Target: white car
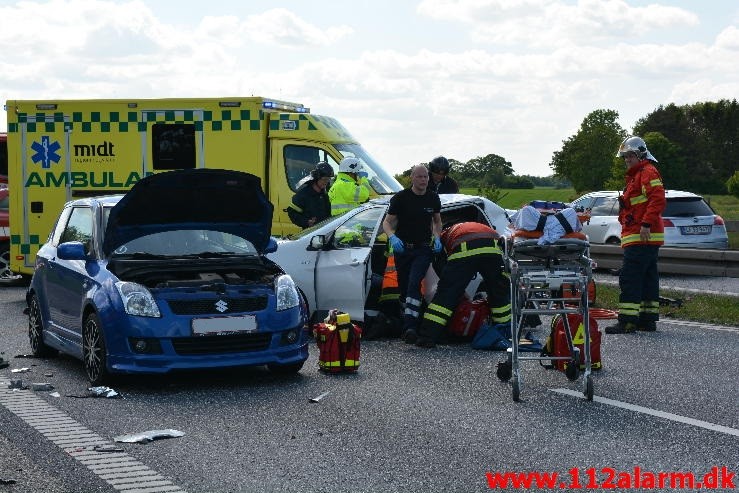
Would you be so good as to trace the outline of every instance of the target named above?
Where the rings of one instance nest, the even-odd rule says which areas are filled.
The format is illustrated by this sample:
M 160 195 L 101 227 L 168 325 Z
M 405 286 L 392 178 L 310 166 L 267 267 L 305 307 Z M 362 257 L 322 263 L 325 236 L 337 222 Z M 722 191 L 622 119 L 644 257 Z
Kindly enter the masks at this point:
M 353 321 L 365 321 L 365 307 L 373 304 L 374 300 L 370 298 L 371 281 L 382 277 L 386 263 L 385 257 L 387 238 L 382 229 L 381 225 L 389 204 L 389 196 L 372 200 L 342 215 L 330 218 L 286 240 L 279 241 L 277 251 L 268 255 L 270 259 L 278 263 L 292 278 L 305 295 L 314 318 L 330 309 L 338 308 L 349 314 Z M 441 214 L 443 226 L 468 221 L 476 221 L 491 225 L 502 235 L 507 236 L 509 220 L 504 209 L 486 198 L 459 194 L 440 194 L 442 206 Z
M 700 196 L 690 192 L 666 190 L 666 208 L 662 215 L 665 229 L 665 247 L 728 249 L 728 237 L 724 221 Z M 583 225 L 583 231 L 592 243 L 620 244 L 621 226 L 618 220 L 619 205 L 618 201 L 619 191 L 599 191 L 586 194 L 569 204 L 577 210 L 590 211 L 591 219 Z

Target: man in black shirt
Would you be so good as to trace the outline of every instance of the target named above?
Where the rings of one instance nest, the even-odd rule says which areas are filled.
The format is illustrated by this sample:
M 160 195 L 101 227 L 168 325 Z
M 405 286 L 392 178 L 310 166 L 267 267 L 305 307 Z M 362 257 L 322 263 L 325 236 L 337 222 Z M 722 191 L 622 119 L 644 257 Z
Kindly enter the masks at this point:
M 331 206 L 329 198 L 325 190 L 334 174 L 333 168 L 326 162 L 319 162 L 314 170 L 312 170 L 310 175 L 311 179 L 302 185 L 295 194 L 290 205 L 286 210 L 292 222 L 302 228 L 308 228 L 330 216 L 331 212 Z
M 429 178 L 428 171 L 424 165 L 415 165 L 411 171 L 411 187 L 396 193 L 390 201 L 389 208 L 383 223 L 383 230 L 387 235 L 391 250 L 394 255 L 401 301 L 404 305 L 403 318 L 403 337 L 406 343 L 414 344 L 417 339 L 416 329 L 422 305 L 421 283 L 432 260 L 433 253 L 439 253 L 442 248 L 440 237 L 442 223 L 440 213 L 441 205 L 438 193 L 428 190 Z

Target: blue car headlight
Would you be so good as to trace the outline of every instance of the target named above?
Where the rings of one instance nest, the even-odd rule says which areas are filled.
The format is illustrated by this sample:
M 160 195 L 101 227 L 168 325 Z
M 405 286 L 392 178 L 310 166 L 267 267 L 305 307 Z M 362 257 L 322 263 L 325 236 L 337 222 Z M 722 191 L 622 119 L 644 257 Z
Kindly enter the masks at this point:
M 161 314 L 155 301 L 149 290 L 145 287 L 137 283 L 130 282 L 118 281 L 115 285 L 121 297 L 126 314 L 132 315 L 150 317 L 161 317 Z
M 277 300 L 277 310 L 280 311 L 295 307 L 299 305 L 300 300 L 298 292 L 293 280 L 289 275 L 281 275 L 276 280 L 275 284 Z

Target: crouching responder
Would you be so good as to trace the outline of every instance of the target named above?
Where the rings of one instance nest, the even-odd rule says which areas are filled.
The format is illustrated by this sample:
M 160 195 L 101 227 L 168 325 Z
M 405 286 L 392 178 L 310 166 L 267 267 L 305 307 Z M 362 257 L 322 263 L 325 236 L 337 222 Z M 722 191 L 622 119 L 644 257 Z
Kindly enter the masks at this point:
M 416 345 L 422 347 L 434 347 L 437 340 L 442 333 L 458 305 L 467 285 L 478 272 L 482 275 L 487 292 L 492 321 L 495 324 L 511 322 L 510 279 L 505 275 L 502 253 L 497 241 L 501 237 L 495 230 L 486 225 L 475 222 L 462 222 L 446 228 L 442 231 L 441 240 L 448 257 L 440 277 L 435 295 L 424 313 Z
M 319 222 L 331 216 L 331 204 L 326 189 L 331 179 L 334 175 L 333 168 L 326 162 L 322 161 L 317 164 L 310 174 L 310 179 L 300 187 L 293 197 L 290 205 L 286 210 L 291 221 L 296 225 L 304 229 L 310 227 Z
M 348 157 L 341 160 L 339 167 L 339 172 L 335 181 L 328 193 L 331 204 L 331 215 L 336 216 L 344 213 L 357 207 L 368 200 L 370 193 L 370 185 L 366 177 L 360 176 L 359 173 L 363 170 L 363 166 L 357 157 Z

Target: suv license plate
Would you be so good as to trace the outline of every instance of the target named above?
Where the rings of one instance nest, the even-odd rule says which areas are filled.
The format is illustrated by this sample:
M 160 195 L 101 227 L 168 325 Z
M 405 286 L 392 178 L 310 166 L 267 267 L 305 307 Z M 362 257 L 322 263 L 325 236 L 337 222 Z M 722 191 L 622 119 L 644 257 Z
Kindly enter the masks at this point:
M 700 226 L 684 226 L 680 227 L 681 233 L 684 235 L 697 235 L 710 234 L 712 226 L 708 225 L 702 225 Z

